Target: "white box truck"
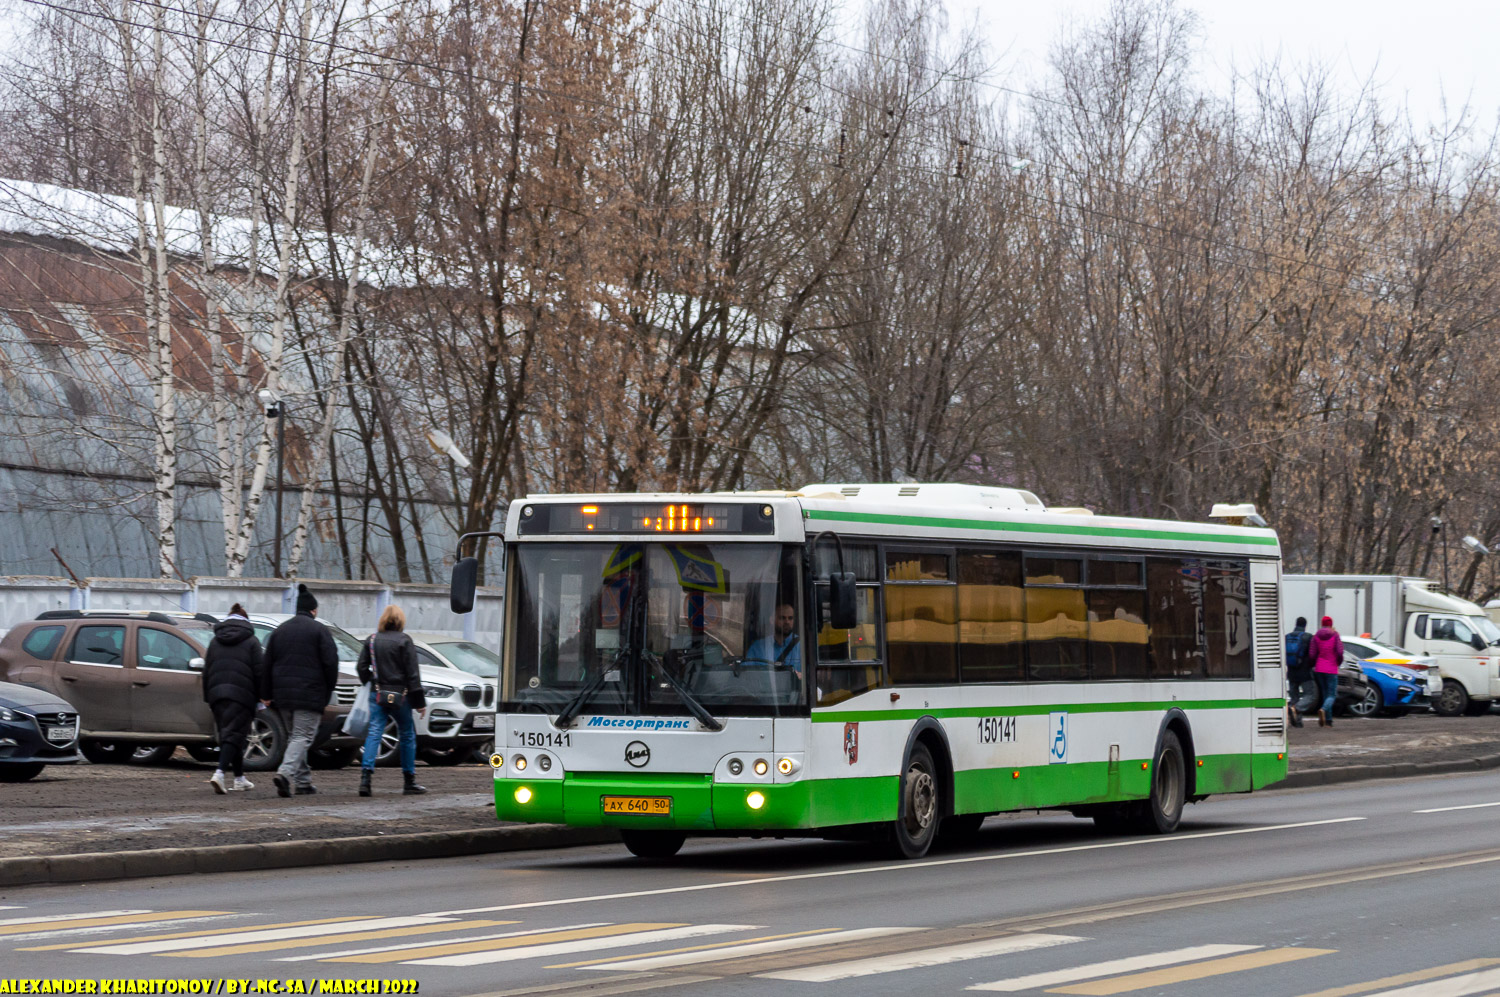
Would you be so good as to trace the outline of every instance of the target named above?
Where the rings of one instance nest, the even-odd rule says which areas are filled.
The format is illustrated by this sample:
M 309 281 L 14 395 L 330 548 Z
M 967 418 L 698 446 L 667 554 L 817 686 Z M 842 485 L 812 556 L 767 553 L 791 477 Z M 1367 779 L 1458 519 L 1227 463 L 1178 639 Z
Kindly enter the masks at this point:
M 1297 616 L 1307 617 L 1309 632 L 1315 631 L 1322 615 L 1332 616 L 1335 628 L 1345 637 L 1368 633 L 1374 639 L 1434 658 L 1443 680 L 1443 690 L 1432 702 L 1433 711 L 1443 716 L 1478 715 L 1488 711 L 1494 699 L 1500 698 L 1500 629 L 1477 604 L 1433 590 L 1430 580 L 1408 576 L 1358 575 L 1288 575 L 1283 576 L 1282 600 L 1283 632 L 1291 631 Z

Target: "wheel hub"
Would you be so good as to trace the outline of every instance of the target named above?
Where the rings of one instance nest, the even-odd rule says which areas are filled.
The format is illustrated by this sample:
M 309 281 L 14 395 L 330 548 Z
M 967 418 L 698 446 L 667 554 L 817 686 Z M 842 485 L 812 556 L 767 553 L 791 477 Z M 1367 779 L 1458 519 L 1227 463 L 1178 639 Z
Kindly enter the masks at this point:
M 917 767 L 912 767 L 907 774 L 908 795 L 906 813 L 906 824 L 908 832 L 914 837 L 919 836 L 934 823 L 936 806 L 936 786 L 932 775 L 924 769 Z

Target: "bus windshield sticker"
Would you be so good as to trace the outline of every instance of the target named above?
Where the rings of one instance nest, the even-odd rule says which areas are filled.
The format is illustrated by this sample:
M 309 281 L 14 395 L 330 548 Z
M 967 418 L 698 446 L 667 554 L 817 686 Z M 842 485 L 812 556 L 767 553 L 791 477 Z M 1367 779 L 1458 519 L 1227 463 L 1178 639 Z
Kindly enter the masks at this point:
M 1050 713 L 1050 735 L 1049 762 L 1053 764 L 1066 763 L 1068 759 L 1068 733 L 1067 728 L 1068 714 L 1064 712 Z

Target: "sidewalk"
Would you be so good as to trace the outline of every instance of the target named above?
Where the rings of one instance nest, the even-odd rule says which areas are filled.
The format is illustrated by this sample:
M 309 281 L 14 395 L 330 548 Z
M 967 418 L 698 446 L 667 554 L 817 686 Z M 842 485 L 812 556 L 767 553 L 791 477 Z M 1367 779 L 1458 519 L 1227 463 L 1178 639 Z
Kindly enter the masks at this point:
M 585 844 L 614 838 L 609 830 L 499 824 L 494 818 L 490 766 L 418 767 L 418 780 L 430 789 L 425 796 L 403 797 L 399 770 L 378 769 L 373 798 L 357 797 L 358 767 L 314 773 L 317 795 L 282 799 L 276 795 L 269 773 L 251 774 L 257 788 L 247 793 L 214 794 L 205 780 L 214 767 L 193 762 L 181 751 L 166 766 L 83 765 L 51 767 L 30 783 L 0 786 L 4 834 L 0 839 L 0 884 L 104 878 L 208 869 L 259 868 Z M 1423 713 L 1396 719 L 1338 718 L 1332 728 L 1318 728 L 1315 718 L 1291 734 L 1289 787 L 1500 766 L 1500 712 L 1474 718 L 1442 718 Z

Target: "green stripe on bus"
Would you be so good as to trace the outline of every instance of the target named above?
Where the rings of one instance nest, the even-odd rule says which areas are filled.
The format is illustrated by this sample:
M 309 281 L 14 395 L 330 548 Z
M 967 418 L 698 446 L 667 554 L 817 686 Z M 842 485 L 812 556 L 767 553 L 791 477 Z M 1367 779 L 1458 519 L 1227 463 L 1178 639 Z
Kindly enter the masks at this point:
M 813 711 L 811 719 L 815 723 L 864 722 L 906 720 L 915 720 L 925 716 L 937 718 L 959 718 L 1001 716 L 1046 715 L 1055 712 L 1082 713 L 1101 713 L 1165 711 L 1172 708 L 1187 710 L 1260 709 L 1284 709 L 1285 699 L 1179 700 L 1160 702 L 1132 702 L 1023 705 L 1011 706 L 821 712 Z
M 809 519 L 942 529 L 959 529 L 1154 540 L 1190 541 L 1276 547 L 1278 538 L 1250 535 L 1222 535 L 1183 530 L 1158 530 L 1134 528 L 1012 522 L 885 514 L 845 512 L 807 508 L 803 513 Z

